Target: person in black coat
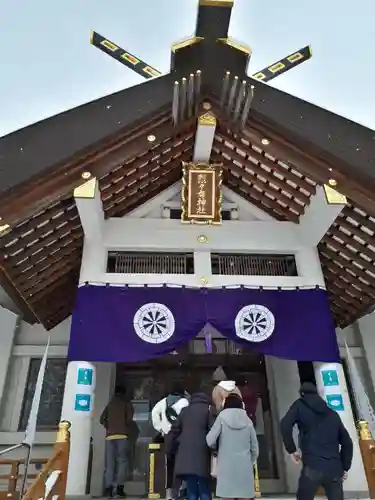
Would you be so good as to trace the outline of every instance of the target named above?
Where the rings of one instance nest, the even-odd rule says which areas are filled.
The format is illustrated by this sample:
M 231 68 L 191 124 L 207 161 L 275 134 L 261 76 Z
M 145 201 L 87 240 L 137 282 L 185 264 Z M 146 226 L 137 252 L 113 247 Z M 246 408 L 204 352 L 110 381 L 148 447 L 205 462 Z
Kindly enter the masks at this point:
M 296 464 L 302 462 L 303 467 L 300 475 L 297 498 L 301 500 L 313 500 L 320 485 L 324 488 L 328 500 L 343 500 L 344 496 L 343 489 L 343 483 L 351 466 L 353 455 L 353 443 L 338 414 L 327 406 L 325 401 L 319 396 L 315 385 L 310 382 L 304 382 L 301 387 L 299 399 L 293 403 L 281 422 L 281 433 L 285 448 Z M 299 430 L 299 450 L 297 449 L 293 436 L 293 429 L 296 424 Z
M 183 409 L 178 418 L 173 424 L 170 432 L 170 436 L 166 451 L 167 456 L 172 455 L 176 452 L 175 465 L 175 476 L 186 482 L 187 496 L 188 500 L 211 500 L 210 481 L 210 450 L 207 445 L 206 440 L 206 436 L 210 426 L 210 401 L 207 395 L 199 392 L 191 395 L 189 406 Z

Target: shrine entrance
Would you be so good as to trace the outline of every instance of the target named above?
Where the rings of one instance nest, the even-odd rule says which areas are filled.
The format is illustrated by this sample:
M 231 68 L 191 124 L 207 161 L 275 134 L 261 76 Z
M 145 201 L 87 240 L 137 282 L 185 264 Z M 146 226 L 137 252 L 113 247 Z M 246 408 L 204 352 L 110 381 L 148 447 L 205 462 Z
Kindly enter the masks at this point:
M 188 392 L 190 388 L 196 387 L 198 380 L 203 386 L 203 390 L 210 394 L 215 384 L 213 374 L 218 366 L 223 367 L 228 379 L 245 379 L 250 386 L 255 389 L 258 396 L 256 416 L 256 427 L 260 448 L 258 464 L 262 493 L 275 493 L 285 491 L 282 479 L 282 459 L 275 444 L 280 438 L 278 432 L 278 419 L 273 411 L 275 400 L 268 383 L 266 361 L 263 356 L 237 349 L 235 345 L 226 339 L 214 339 L 214 353 L 204 354 L 204 339 L 196 338 L 181 352 L 155 359 L 146 363 L 118 363 L 116 369 L 116 384 L 124 386 L 131 397 L 134 406 L 135 418 L 139 431 L 138 439 L 131 448 L 129 480 L 126 486 L 127 495 L 145 496 L 148 461 L 148 446 L 156 435 L 151 422 L 151 410 L 158 400 L 166 396 L 174 380 L 183 381 Z

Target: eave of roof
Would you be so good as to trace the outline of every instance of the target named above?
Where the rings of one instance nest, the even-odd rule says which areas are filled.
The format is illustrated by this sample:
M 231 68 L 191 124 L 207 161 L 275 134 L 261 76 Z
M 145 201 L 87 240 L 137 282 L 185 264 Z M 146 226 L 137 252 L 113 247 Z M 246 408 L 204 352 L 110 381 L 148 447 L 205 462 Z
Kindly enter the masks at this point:
M 174 52 L 172 73 L 145 82 L 52 117 L 8 135 L 0 139 L 0 195 L 8 194 L 18 186 L 60 167 L 66 160 L 82 154 L 130 128 L 146 120 L 158 110 L 171 105 L 173 81 L 198 70 L 202 71 L 202 88 L 206 94 L 220 96 L 222 82 L 227 70 L 241 80 L 246 79 L 254 85 L 255 93 L 248 122 L 255 121 L 285 137 L 300 149 L 314 148 L 314 156 L 329 163 L 334 163 L 339 160 L 344 173 L 352 173 L 364 184 L 372 179 L 375 192 L 375 132 L 369 129 L 305 101 L 273 88 L 257 80 L 253 81 L 247 77 L 246 70 L 250 55 L 219 41 L 228 34 L 233 2 L 208 2 L 199 0 L 195 35 L 201 42 L 180 49 Z
M 34 320 L 41 321 L 48 330 L 52 328 L 71 314 L 78 280 L 82 252 L 83 232 L 73 197 L 71 188 L 63 198 L 56 197 L 50 205 L 31 215 L 0 238 L 3 258 L 3 265 L 8 277 L 8 281 L 18 293 L 25 312 L 33 312 Z M 256 206 L 279 220 L 297 222 L 315 191 L 316 178 L 311 167 L 312 177 L 299 169 L 299 161 L 294 165 L 289 165 L 284 156 L 272 155 L 267 145 L 267 153 L 258 145 L 261 135 L 256 143 L 248 137 L 248 127 L 240 133 L 231 129 L 224 116 L 217 114 L 218 121 L 211 159 L 223 162 L 224 168 L 223 179 L 225 185 Z M 332 310 L 339 325 L 345 326 L 361 316 L 375 301 L 372 267 L 375 260 L 372 244 L 375 233 L 375 213 L 366 211 L 351 198 L 348 206 L 327 233 L 319 247 L 326 280 L 332 303 Z M 163 137 L 151 146 L 143 142 L 134 150 L 133 157 L 124 163 L 119 155 L 116 166 L 109 163 L 100 177 L 100 184 L 104 210 L 106 217 L 121 217 L 143 204 L 176 182 L 181 176 L 181 161 L 191 159 L 194 142 L 194 129 L 191 121 L 186 120 L 176 130 L 169 123 L 169 138 Z M 161 136 L 155 128 L 156 137 Z
M 0 194 L 7 194 L 23 183 L 58 168 L 66 160 L 90 150 L 94 146 L 100 147 L 101 143 L 148 118 L 157 110 L 171 105 L 173 81 L 178 77 L 175 73 L 157 78 L 66 112 L 20 130 L 0 139 Z M 283 136 L 301 150 L 313 149 L 315 158 L 334 166 L 339 161 L 343 175 L 352 175 L 364 185 L 369 185 L 375 192 L 375 132 L 365 127 L 260 82 L 252 81 L 255 87 L 255 93 L 249 117 L 249 124 L 253 122 L 264 128 L 264 132 L 272 130 Z M 209 94 L 220 95 L 225 66 L 216 66 L 207 72 L 202 71 L 204 93 Z M 228 50 L 228 47 L 221 46 L 219 52 Z M 238 78 L 245 78 L 244 74 Z
M 172 99 L 171 90 L 173 80 L 172 75 L 168 74 L 83 105 L 39 122 L 0 138 L 0 195 L 8 192 L 18 186 L 34 178 L 58 168 L 67 160 L 71 160 L 74 156 L 83 154 L 94 147 L 99 147 L 104 142 L 124 132 L 130 127 L 134 127 L 138 122 L 142 122 L 164 106 L 170 105 Z

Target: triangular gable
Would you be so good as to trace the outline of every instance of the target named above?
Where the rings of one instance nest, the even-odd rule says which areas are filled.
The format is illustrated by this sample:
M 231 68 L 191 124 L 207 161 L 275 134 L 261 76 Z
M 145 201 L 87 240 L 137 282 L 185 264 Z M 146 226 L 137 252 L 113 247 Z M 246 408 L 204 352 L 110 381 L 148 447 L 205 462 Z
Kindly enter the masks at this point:
M 149 218 L 156 219 L 164 217 L 163 210 L 165 208 L 179 209 L 181 205 L 181 183 L 180 181 L 175 184 L 139 207 L 127 214 L 126 217 L 139 218 Z M 230 189 L 223 185 L 222 190 L 223 195 L 222 202 L 223 210 L 235 209 L 238 213 L 236 219 L 247 221 L 268 221 L 276 219 L 268 214 L 251 203 L 245 200 Z

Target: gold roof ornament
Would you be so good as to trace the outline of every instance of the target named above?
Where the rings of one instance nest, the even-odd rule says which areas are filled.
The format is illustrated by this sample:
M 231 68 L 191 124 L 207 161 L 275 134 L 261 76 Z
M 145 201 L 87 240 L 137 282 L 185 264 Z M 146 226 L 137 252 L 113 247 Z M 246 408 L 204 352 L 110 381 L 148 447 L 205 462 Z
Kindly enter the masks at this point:
M 251 47 L 241 42 L 235 40 L 229 37 L 225 38 L 218 38 L 218 41 L 235 49 L 245 54 L 250 57 L 252 53 L 252 51 Z
M 216 117 L 212 112 L 209 112 L 205 113 L 198 118 L 198 125 L 203 126 L 216 126 L 216 121 L 217 123 Z
M 83 184 L 74 189 L 74 190 L 73 194 L 74 198 L 83 199 L 94 199 L 95 197 L 97 185 L 97 178 L 93 177 Z
M 190 47 L 197 44 L 203 40 L 203 37 L 198 37 L 194 36 L 192 37 L 186 38 L 172 44 L 171 49 L 172 53 L 176 53 L 179 50 L 188 47 Z
M 372 440 L 372 436 L 370 430 L 369 431 L 369 426 L 367 421 L 362 420 L 357 424 L 359 425 L 360 437 L 361 440 L 369 441 Z
M 346 196 L 340 193 L 335 189 L 328 185 L 324 185 L 323 187 L 327 203 L 331 205 L 337 204 L 341 204 L 346 205 L 347 201 L 347 200 Z
M 234 3 L 234 0 L 199 0 L 199 6 L 218 7 L 233 7 Z

